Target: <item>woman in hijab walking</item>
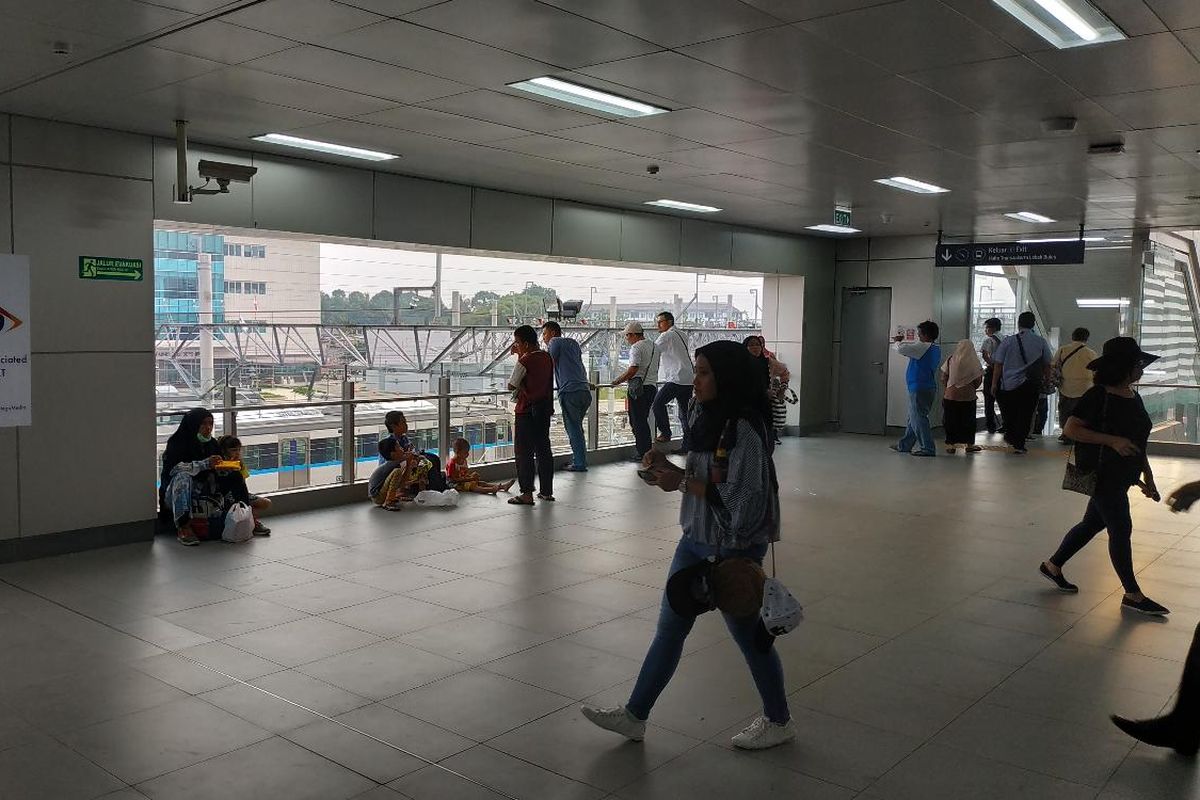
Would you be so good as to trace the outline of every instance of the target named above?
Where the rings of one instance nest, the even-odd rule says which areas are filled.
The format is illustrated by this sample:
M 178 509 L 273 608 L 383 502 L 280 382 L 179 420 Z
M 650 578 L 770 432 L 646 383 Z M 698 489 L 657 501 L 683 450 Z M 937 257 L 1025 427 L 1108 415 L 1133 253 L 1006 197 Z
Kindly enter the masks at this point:
M 761 565 L 770 544 L 780 538 L 778 486 L 771 458 L 770 409 L 759 366 L 743 344 L 719 340 L 696 351 L 694 387 L 696 408 L 691 418 L 691 447 L 684 470 L 672 464 L 660 453 L 652 450 L 644 459 L 645 480 L 665 491 L 683 493 L 680 516 L 682 533 L 668 576 L 696 567 L 712 557 L 749 559 Z M 696 614 L 679 612 L 673 605 L 670 578 L 660 606 L 657 630 L 627 704 L 611 708 L 582 707 L 582 714 L 596 725 L 636 741 L 644 739 L 648 715 L 676 669 Z M 795 731 L 788 711 L 781 660 L 757 613 L 761 595 L 752 614 L 724 614 L 726 625 L 743 654 L 763 703 L 762 715 L 731 741 L 742 749 L 766 749 L 794 739 Z
M 947 453 L 954 454 L 958 445 L 963 445 L 968 453 L 979 452 L 982 448 L 976 445 L 976 395 L 983 378 L 983 368 L 970 338 L 959 341 L 953 353 L 940 370 L 945 384 L 943 399 L 943 423 L 945 431 Z
M 223 514 L 223 505 L 214 468 L 221 459 L 218 445 L 212 436 L 214 421 L 212 413 L 203 408 L 193 408 L 184 415 L 176 431 L 169 437 L 163 454 L 159 485 L 160 514 L 170 514 L 180 544 L 187 546 L 199 545 L 199 539 L 191 527 L 192 517 L 211 517 Z
M 1125 591 L 1121 608 L 1152 616 L 1165 616 L 1170 610 L 1143 595 L 1134 572 L 1131 543 L 1132 525 L 1128 492 L 1136 484 L 1144 495 L 1156 501 L 1160 499 L 1145 451 L 1152 426 L 1152 422 L 1139 395 L 1131 388 L 1142 376 L 1144 368 L 1159 357 L 1142 352 L 1136 340 L 1129 337 L 1117 337 L 1106 342 L 1101 357 L 1086 365 L 1094 372 L 1094 386 L 1083 395 L 1068 419 L 1063 433 L 1075 443 L 1075 465 L 1080 474 L 1095 475 L 1095 485 L 1082 520 L 1067 533 L 1057 551 L 1039 566 L 1039 572 L 1062 592 L 1077 593 L 1078 587 L 1066 580 L 1062 570 L 1066 563 L 1101 531 L 1107 530 L 1110 559 Z
M 785 397 L 790 379 L 790 373 L 786 366 L 772 352 L 767 349 L 764 337 L 755 335 L 744 338 L 743 343 L 754 359 L 757 369 L 762 375 L 765 382 L 771 409 L 771 421 L 774 432 L 773 437 L 774 444 L 781 444 L 780 435 L 786 423 L 786 404 Z

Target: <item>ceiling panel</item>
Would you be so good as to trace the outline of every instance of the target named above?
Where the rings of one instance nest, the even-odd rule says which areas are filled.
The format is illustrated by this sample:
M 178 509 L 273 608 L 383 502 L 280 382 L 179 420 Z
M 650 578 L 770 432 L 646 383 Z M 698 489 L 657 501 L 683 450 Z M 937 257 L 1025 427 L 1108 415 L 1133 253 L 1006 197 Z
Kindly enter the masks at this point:
M 1070 100 L 1082 97 L 1078 91 L 1024 56 L 1010 57 L 910 73 L 906 78 L 975 110 L 1001 109 L 1014 105 L 1025 105 L 1031 96 L 1043 101 Z
M 841 50 L 817 36 L 794 27 L 781 27 L 735 36 L 682 48 L 681 52 L 703 61 L 789 92 L 833 91 L 839 86 L 881 79 L 886 76 L 885 71 L 864 59 Z
M 185 12 L 129 0 L 40 0 L 36 2 L 25 2 L 21 0 L 5 0 L 0 7 L 2 15 L 98 36 L 110 36 L 124 40 L 142 36 L 188 20 L 192 16 Z
M 785 95 L 782 91 L 676 52 L 662 52 L 580 69 L 582 74 L 599 78 L 615 84 L 649 92 L 657 96 L 672 100 L 681 105 L 696 106 L 712 109 L 723 101 L 737 100 L 744 103 L 768 105 Z
M 549 132 L 601 122 L 600 117 L 537 101 L 513 94 L 483 90 L 478 90 L 420 103 L 425 107 L 536 132 Z
M 470 91 L 469 86 L 413 70 L 311 45 L 296 48 L 255 60 L 244 65 L 254 69 L 405 103 L 415 103 Z
M 658 46 L 576 15 L 530 0 L 451 0 L 408 15 L 404 19 L 417 24 L 490 45 L 568 69 L 639 55 L 658 50 Z
M 1194 28 L 1176 32 L 1176 35 L 1193 56 L 1200 58 L 1200 28 Z
M 1200 147 L 1200 124 L 1190 124 L 1170 127 L 1152 131 L 1148 134 L 1152 140 L 1169 152 L 1176 153 L 1195 153 Z M 1196 100 L 1200 103 L 1200 97 Z
M 1200 6 L 1193 0 L 1145 0 L 1154 11 L 1171 29 L 1176 30 L 1195 27 L 1200 27 Z
M 963 152 L 982 145 L 1002 142 L 1017 141 L 1027 138 L 1024 134 L 997 121 L 988 119 L 982 115 L 970 112 L 957 114 L 889 121 L 888 127 L 934 146 Z
M 166 49 L 232 65 L 237 64 L 288 49 L 297 47 L 297 43 L 288 39 L 216 20 L 192 26 L 156 39 L 156 46 Z
M 343 4 L 392 18 L 398 18 L 404 15 L 446 1 L 444 0 L 338 0 Z
M 389 20 L 331 38 L 323 44 L 329 48 L 420 71 L 483 88 L 499 88 L 508 83 L 550 73 L 555 68 L 547 64 L 454 36 L 430 30 L 405 22 Z
M 870 121 L 885 125 L 907 119 L 954 115 L 968 111 L 967 107 L 905 79 L 893 75 L 864 83 L 858 83 L 836 87 L 821 87 L 808 93 L 815 99 L 829 106 Z
M 224 21 L 302 42 L 319 42 L 341 33 L 379 22 L 383 17 L 330 0 L 268 0 L 225 16 Z
M 185 82 L 186 86 L 209 92 L 241 97 L 330 115 L 351 117 L 369 113 L 394 106 L 394 101 L 351 92 L 283 76 L 236 66 L 209 73 Z
M 655 130 L 651 130 L 620 122 L 607 122 L 559 131 L 557 135 L 561 137 L 611 148 L 639 155 L 644 155 L 690 149 L 695 147 L 698 143 Z
M 1139 36 L 1167 31 L 1167 27 L 1159 16 L 1142 0 L 1089 0 L 1104 13 L 1128 36 Z
M 776 131 L 701 109 L 680 109 L 669 113 L 631 120 L 629 124 L 670 134 L 708 145 L 722 145 L 777 136 Z
M 492 123 L 420 107 L 402 106 L 360 116 L 361 121 L 467 142 L 484 143 L 526 135 L 526 130 Z
M 596 164 L 628 156 L 628 153 L 588 143 L 559 138 L 542 134 L 535 134 L 496 142 L 493 146 L 498 148 L 541 157 L 580 164 Z
M 1099 104 L 1120 118 L 1131 128 L 1144 129 L 1200 123 L 1200 86 L 1183 87 L 1143 92 L 1130 93 L 1096 98 Z
M 821 36 L 833 44 L 899 73 L 1003 57 L 1015 54 L 1014 50 L 987 30 L 953 11 L 937 0 L 903 0 L 901 2 L 810 20 L 800 24 L 801 28 Z
M 1164 175 L 1176 175 L 1195 171 L 1195 167 L 1175 154 L 1145 148 L 1140 151 L 1094 158 L 1091 163 L 1097 168 L 1118 179 Z
M 898 2 L 901 0 L 744 0 L 747 4 L 762 10 L 781 20 L 792 22 L 831 15 L 864 8 Z
M 738 0 L 658 0 L 648 3 L 643 0 L 543 0 L 548 4 L 627 32 L 665 47 L 675 47 L 779 25 L 781 21 Z
M 780 164 L 795 166 L 809 163 L 815 153 L 828 153 L 825 149 L 802 136 L 779 136 L 768 139 L 763 139 L 727 145 L 729 149 Z
M 1031 56 L 1040 64 L 1079 90 L 1089 95 L 1141 91 L 1200 83 L 1200 63 L 1170 32 L 1107 43 L 1098 46 L 1045 51 Z

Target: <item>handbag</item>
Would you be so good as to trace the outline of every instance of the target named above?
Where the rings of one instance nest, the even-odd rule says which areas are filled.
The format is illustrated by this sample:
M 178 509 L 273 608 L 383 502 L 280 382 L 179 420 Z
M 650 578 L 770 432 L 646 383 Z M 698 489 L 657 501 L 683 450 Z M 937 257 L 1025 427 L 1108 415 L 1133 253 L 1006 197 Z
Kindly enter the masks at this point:
M 1066 464 L 1062 488 L 1067 491 L 1073 491 L 1090 497 L 1094 496 L 1096 490 L 1105 448 L 1101 445 L 1095 469 L 1085 470 L 1079 467 L 1077 461 L 1077 451 L 1080 445 L 1077 443 L 1073 448 Z M 1101 427 L 1103 427 L 1106 416 L 1108 401 L 1108 395 L 1106 391 L 1102 412 Z
M 655 351 L 655 346 L 653 342 L 650 342 L 651 350 L 651 356 L 648 364 L 646 368 L 646 374 L 640 376 L 636 375 L 628 380 L 627 396 L 631 399 L 637 400 L 642 394 L 645 386 L 645 377 L 649 374 L 649 369 L 653 362 Z
M 225 516 L 224 526 L 222 530 L 222 539 L 227 542 L 234 543 L 240 543 L 250 540 L 253 536 L 254 522 L 252 510 L 245 502 L 237 502 L 232 505 Z

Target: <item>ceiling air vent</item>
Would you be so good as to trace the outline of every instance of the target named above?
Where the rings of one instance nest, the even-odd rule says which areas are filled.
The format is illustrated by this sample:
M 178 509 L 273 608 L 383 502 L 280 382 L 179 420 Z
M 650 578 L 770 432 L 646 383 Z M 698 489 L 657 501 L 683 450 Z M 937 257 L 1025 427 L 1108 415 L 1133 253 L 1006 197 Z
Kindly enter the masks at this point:
M 1125 152 L 1124 142 L 1120 140 L 1116 141 L 1089 145 L 1088 150 L 1088 155 L 1110 155 L 1121 154 Z

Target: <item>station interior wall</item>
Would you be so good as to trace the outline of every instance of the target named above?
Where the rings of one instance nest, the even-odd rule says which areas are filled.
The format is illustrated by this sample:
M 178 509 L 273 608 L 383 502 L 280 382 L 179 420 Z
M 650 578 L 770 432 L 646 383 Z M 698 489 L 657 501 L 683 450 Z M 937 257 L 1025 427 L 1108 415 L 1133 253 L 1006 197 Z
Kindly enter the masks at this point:
M 716 222 L 601 207 L 310 161 L 193 145 L 189 157 L 193 181 L 199 157 L 254 164 L 259 171 L 251 184 L 232 184 L 228 195 L 198 198 L 192 205 L 173 204 L 174 141 L 19 116 L 0 115 L 0 250 L 32 257 L 33 427 L 0 429 L 0 561 L 150 537 L 156 502 L 149 468 L 154 452 L 153 258 L 151 230 L 156 219 L 563 257 L 766 273 L 763 306 L 796 304 L 798 289 L 808 313 L 798 316 L 802 331 L 786 330 L 776 337 L 802 349 L 802 404 L 792 412 L 800 428 L 816 428 L 828 422 L 833 330 L 834 243 L 830 240 L 735 227 Z M 141 283 L 79 280 L 78 258 L 83 255 L 142 259 L 147 274 Z M 802 281 L 771 281 L 771 276 L 798 277 Z

